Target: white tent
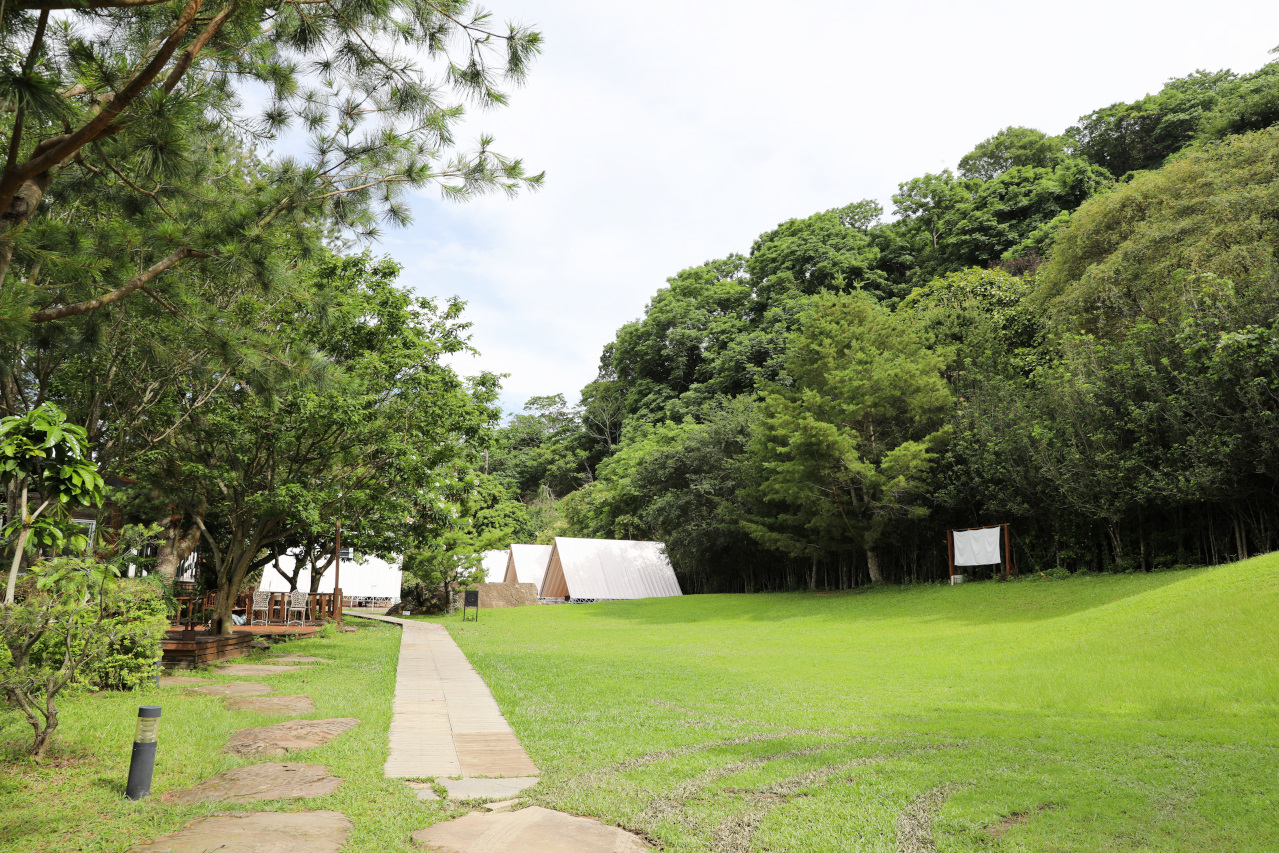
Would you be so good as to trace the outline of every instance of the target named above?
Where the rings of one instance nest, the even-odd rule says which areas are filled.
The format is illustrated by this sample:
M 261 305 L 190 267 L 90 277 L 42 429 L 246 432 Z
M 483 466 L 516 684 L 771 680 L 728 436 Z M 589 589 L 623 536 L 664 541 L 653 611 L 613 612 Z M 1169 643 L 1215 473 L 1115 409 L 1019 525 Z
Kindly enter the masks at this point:
M 508 583 L 534 583 L 540 592 L 554 546 L 546 545 L 512 544 L 509 552 L 504 581 Z
M 340 566 L 340 581 L 344 597 L 388 599 L 394 602 L 400 601 L 402 574 L 398 566 L 375 557 L 360 555 L 356 559 L 342 558 Z M 260 589 L 276 592 L 289 592 L 289 582 L 277 572 L 271 563 L 264 567 Z M 333 593 L 335 572 L 332 564 L 320 579 L 319 592 Z M 298 580 L 298 588 L 304 590 L 310 589 L 310 568 L 303 568 Z M 295 564 L 293 556 L 285 556 L 280 559 L 281 568 L 291 574 Z
M 570 600 L 607 600 L 678 596 L 682 593 L 662 543 L 625 540 L 603 540 L 556 537 L 544 581 L 538 595 L 545 598 L 566 598 Z
M 483 579 L 479 582 L 486 582 L 493 583 L 502 581 L 506 570 L 508 551 L 504 550 L 492 550 L 483 552 L 482 559 Z

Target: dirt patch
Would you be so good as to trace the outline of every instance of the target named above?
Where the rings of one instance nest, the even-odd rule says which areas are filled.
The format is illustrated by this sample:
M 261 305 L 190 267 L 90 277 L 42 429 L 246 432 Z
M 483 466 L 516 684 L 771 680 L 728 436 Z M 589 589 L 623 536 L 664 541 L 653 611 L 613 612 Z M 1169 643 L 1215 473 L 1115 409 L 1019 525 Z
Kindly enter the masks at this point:
M 190 822 L 184 829 L 135 848 L 135 853 L 207 853 L 215 850 L 219 853 L 340 853 L 353 826 L 352 822 L 342 814 L 330 810 L 294 813 L 265 812 L 220 814 Z
M 232 734 L 228 741 L 227 752 L 245 757 L 267 756 L 272 757 L 284 757 L 290 752 L 313 748 L 324 744 L 357 726 L 361 720 L 354 718 L 337 718 L 325 720 L 293 720 L 265 727 L 244 729 Z
M 159 686 L 164 687 L 180 687 L 201 685 L 210 683 L 209 679 L 187 676 L 178 676 L 162 675 L 159 680 Z
M 242 710 L 253 711 L 267 715 L 300 715 L 314 712 L 315 708 L 312 698 L 306 695 L 292 695 L 288 696 L 240 697 L 227 697 L 223 702 L 230 711 Z
M 191 688 L 190 692 L 213 696 L 259 696 L 274 693 L 274 688 L 268 685 L 257 682 L 230 682 L 221 684 L 212 684 L 204 686 Z
M 896 827 L 899 853 L 938 853 L 933 838 L 933 824 L 936 813 L 940 808 L 955 786 L 951 785 L 943 785 L 931 789 L 916 797 L 898 817 Z
M 1001 820 L 984 828 L 985 832 L 992 838 L 996 840 L 1002 839 L 1005 834 L 1015 826 L 1025 825 L 1029 820 L 1032 814 L 1025 812 L 1014 812 Z M 1041 813 L 1053 809 L 1052 804 L 1040 804 L 1036 811 Z
M 479 606 L 484 609 L 505 608 L 537 604 L 537 588 L 535 584 L 495 583 L 483 583 L 476 586 L 479 592 Z
M 345 781 L 329 774 L 325 766 L 314 764 L 290 763 L 269 763 L 236 768 L 213 777 L 195 786 L 164 793 L 160 798 L 163 802 L 182 805 L 206 802 L 246 802 L 266 800 L 318 797 L 333 793 Z

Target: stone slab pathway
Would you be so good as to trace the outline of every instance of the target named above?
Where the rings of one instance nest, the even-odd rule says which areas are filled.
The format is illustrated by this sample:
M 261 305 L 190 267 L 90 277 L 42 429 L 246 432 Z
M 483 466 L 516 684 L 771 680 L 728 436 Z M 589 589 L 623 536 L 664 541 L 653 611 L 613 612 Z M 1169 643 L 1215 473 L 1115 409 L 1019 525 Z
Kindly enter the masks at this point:
M 257 853 L 339 853 L 353 826 L 351 821 L 340 813 L 329 811 L 311 811 L 290 813 L 266 812 L 217 814 L 191 822 L 179 831 L 134 848 L 137 853 Z
M 437 824 L 412 834 L 413 841 L 431 851 L 442 853 L 643 853 L 652 849 L 643 840 L 620 829 L 591 819 L 574 816 L 538 807 L 530 807 L 511 812 L 486 813 L 474 812 L 456 820 Z
M 258 696 L 274 693 L 274 687 L 258 682 L 238 681 L 218 684 L 211 684 L 190 688 L 188 692 L 199 693 L 211 696 Z
M 266 800 L 319 797 L 330 794 L 343 784 L 343 779 L 330 775 L 324 765 L 297 763 L 267 763 L 236 768 L 217 775 L 195 786 L 163 793 L 159 800 L 170 804 L 187 805 L 204 802 L 248 802 Z
M 455 801 L 497 799 L 504 799 L 520 793 L 538 782 L 538 777 L 505 777 L 503 778 L 465 778 L 458 780 L 447 779 L 434 783 L 447 790 L 447 798 Z M 436 800 L 440 798 L 431 787 L 425 785 L 418 789 L 418 800 Z
M 336 718 L 323 720 L 292 720 L 265 727 L 243 729 L 230 734 L 225 751 L 244 757 L 268 756 L 285 757 L 289 752 L 310 749 L 324 744 L 358 726 L 361 720 L 354 718 Z
M 295 715 L 308 714 L 315 711 L 314 703 L 310 695 L 290 695 L 280 696 L 225 697 L 223 703 L 230 710 L 246 710 L 268 715 Z
M 359 616 L 402 626 L 402 635 L 388 757 L 383 774 L 396 778 L 433 777 L 535 777 L 538 772 L 499 709 L 489 689 L 443 626 L 369 614 Z

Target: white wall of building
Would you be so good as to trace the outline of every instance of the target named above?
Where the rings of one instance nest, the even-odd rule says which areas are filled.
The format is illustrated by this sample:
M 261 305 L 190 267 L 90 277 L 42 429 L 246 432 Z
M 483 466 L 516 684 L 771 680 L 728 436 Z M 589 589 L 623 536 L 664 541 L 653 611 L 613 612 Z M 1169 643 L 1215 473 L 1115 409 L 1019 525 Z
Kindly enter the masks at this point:
M 388 598 L 395 602 L 400 600 L 402 574 L 397 563 L 389 563 L 373 556 L 356 555 L 355 560 L 342 559 L 340 569 L 340 579 L 344 597 Z M 289 582 L 277 572 L 273 564 L 268 564 L 263 571 L 263 580 L 260 588 L 275 592 L 289 592 Z M 334 567 L 330 565 L 321 579 L 318 592 L 332 594 L 334 587 Z M 304 569 L 299 577 L 298 589 L 310 590 L 310 569 Z M 291 574 L 294 567 L 294 558 L 286 556 L 280 559 L 280 567 Z

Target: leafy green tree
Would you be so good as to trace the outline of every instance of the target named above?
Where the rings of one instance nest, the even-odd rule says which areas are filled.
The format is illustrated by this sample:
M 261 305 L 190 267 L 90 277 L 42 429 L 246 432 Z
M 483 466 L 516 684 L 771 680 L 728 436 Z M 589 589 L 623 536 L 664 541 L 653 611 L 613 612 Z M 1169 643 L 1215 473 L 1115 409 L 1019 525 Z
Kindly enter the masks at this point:
M 69 509 L 72 505 L 91 505 L 102 501 L 104 482 L 90 456 L 84 429 L 66 422 L 65 415 L 54 405 L 45 403 L 27 414 L 0 419 L 0 476 L 4 477 L 9 503 L 9 523 L 4 533 L 13 539 L 13 552 L 5 595 L 5 605 L 13 605 L 18 571 L 33 534 L 42 545 L 66 545 L 65 533 L 44 512 Z M 40 503 L 31 509 L 32 496 Z
M 515 415 L 495 436 L 495 447 L 490 453 L 487 467 L 494 477 L 513 495 L 525 500 L 532 500 L 543 485 L 557 495 L 563 495 L 594 478 L 584 439 L 580 410 L 569 406 L 562 394 L 528 398 L 523 414 Z
M 891 537 L 894 520 L 923 517 L 927 510 L 919 501 L 938 452 L 948 433 L 945 423 L 953 402 L 942 375 L 943 360 L 928 349 L 908 318 L 888 312 L 863 294 L 817 296 L 805 315 L 787 366 L 794 385 L 765 395 L 751 451 L 762 470 L 760 494 L 766 504 L 777 509 L 775 520 L 760 518 L 748 527 L 763 544 L 793 553 L 814 547 L 843 550 L 853 546 L 865 551 L 873 582 L 882 582 L 876 548 Z
M 1184 154 L 1161 169 L 1140 175 L 1085 203 L 1059 235 L 1053 255 L 1038 273 L 1036 299 L 1040 310 L 1050 314 L 1058 328 L 1114 335 L 1136 321 L 1173 322 L 1195 303 L 1198 284 L 1215 278 L 1230 282 L 1240 305 L 1250 308 L 1245 321 L 1267 325 L 1274 316 L 1276 297 L 1275 281 L 1279 279 L 1274 250 L 1277 233 L 1273 211 L 1279 203 L 1275 154 L 1279 151 L 1279 128 L 1270 128 Z
M 1205 115 L 1214 108 L 1221 91 L 1236 78 L 1228 71 L 1212 72 L 1198 71 L 1186 77 L 1170 80 L 1160 92 L 1131 103 L 1117 103 L 1082 117 L 1065 134 L 1071 152 L 1107 170 L 1115 177 L 1121 177 L 1130 172 L 1158 168 L 1169 157 L 1188 145 L 1195 139 Z
M 951 218 L 952 211 L 969 198 L 975 181 L 957 179 L 948 169 L 938 174 L 928 174 L 899 184 L 898 192 L 893 195 L 894 211 L 899 217 L 912 223 L 921 229 L 929 241 L 928 248 L 935 253 L 945 235 L 946 222 Z
M 442 307 L 391 285 L 397 266 L 363 257 L 335 259 L 315 277 L 319 290 L 333 289 L 330 316 L 316 316 L 308 299 L 277 305 L 266 314 L 261 301 L 247 300 L 237 310 L 258 313 L 293 342 L 316 341 L 332 375 L 325 385 L 265 393 L 246 383 L 228 383 L 141 461 L 138 477 L 145 488 L 161 488 L 194 519 L 208 548 L 219 591 L 215 628 L 229 631 L 233 598 L 251 572 L 269 563 L 290 542 L 328 532 L 339 517 L 352 529 L 347 541 L 364 553 L 383 554 L 414 546 L 424 510 L 447 480 L 438 469 L 455 465 L 469 443 L 478 440 L 494 416 L 495 377 L 483 376 L 468 385 L 440 360 L 466 347 L 459 301 Z
M 282 273 L 270 250 L 273 235 L 331 223 L 354 234 L 373 236 L 379 221 L 404 222 L 403 192 L 435 182 L 453 199 L 493 189 L 511 191 L 540 182 L 518 162 L 494 153 L 487 137 L 465 153 L 452 136 L 467 99 L 492 107 L 508 100 L 500 86 L 520 83 L 541 44 L 538 33 L 513 24 L 501 29 L 470 0 L 396 0 L 386 4 L 265 2 L 255 4 L 100 0 L 17 0 L 3 8 L 6 48 L 0 55 L 0 96 L 5 103 L 6 154 L 0 181 L 0 298 L 9 328 L 79 315 L 162 286 L 179 265 L 196 264 L 211 271 L 243 267 L 270 284 Z M 309 154 L 265 160 L 249 156 L 236 139 L 266 142 L 286 132 L 300 138 Z M 260 101 L 263 109 L 255 115 L 244 104 Z
M 1059 218 L 1074 210 L 1087 199 L 1111 183 L 1109 175 L 1102 169 L 1078 158 L 1063 158 L 1054 168 L 1015 166 L 989 180 L 971 185 L 970 195 L 943 215 L 942 226 L 947 236 L 936 253 L 937 263 L 930 271 L 940 275 L 970 266 L 991 266 L 1013 257 L 1040 250 L 1056 236 L 1056 232 L 1068 219 Z
M 888 283 L 877 269 L 878 254 L 868 234 L 883 213 L 881 207 L 873 201 L 863 201 L 801 219 L 792 219 L 759 236 L 752 246 L 746 267 L 756 287 L 767 295 L 780 288 L 791 289 L 807 294 L 854 286 L 889 297 L 895 295 L 886 291 Z
M 1016 167 L 1025 167 L 1053 169 L 1064 157 L 1064 141 L 1030 128 L 1009 126 L 980 143 L 959 161 L 958 170 L 961 177 L 988 180 L 995 178 Z
M 1204 115 L 1199 123 L 1198 138 L 1202 140 L 1218 140 L 1233 135 L 1264 129 L 1279 123 L 1279 62 L 1272 62 L 1252 74 L 1242 76 L 1221 87 L 1220 94 L 1212 110 Z

